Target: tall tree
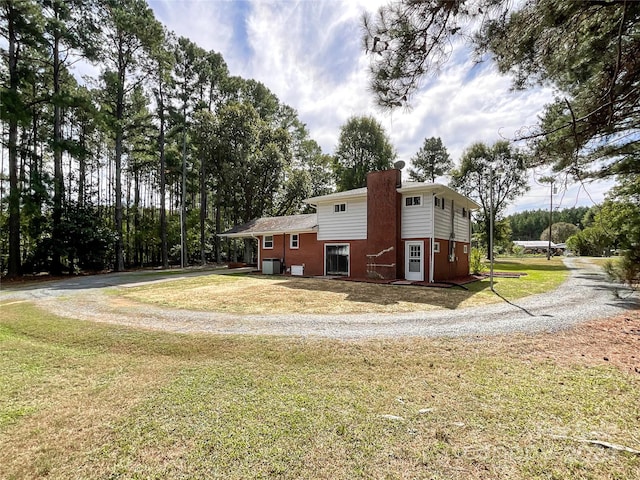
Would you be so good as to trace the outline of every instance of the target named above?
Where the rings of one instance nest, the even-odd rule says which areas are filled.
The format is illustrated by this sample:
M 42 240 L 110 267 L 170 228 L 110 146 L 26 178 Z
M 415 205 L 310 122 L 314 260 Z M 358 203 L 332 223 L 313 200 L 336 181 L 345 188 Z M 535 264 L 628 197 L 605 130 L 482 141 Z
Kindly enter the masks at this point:
M 168 255 L 168 240 L 166 206 L 166 141 L 167 119 L 170 102 L 170 93 L 172 89 L 172 79 L 171 72 L 173 68 L 175 58 L 171 51 L 170 40 L 170 33 L 165 30 L 162 42 L 157 45 L 151 56 L 152 76 L 151 83 L 156 105 L 156 113 L 158 124 L 157 148 L 159 157 L 158 166 L 158 179 L 160 194 L 159 206 L 160 210 L 159 228 L 161 249 L 161 264 L 163 268 L 169 268 Z
M 186 225 L 187 217 L 187 157 L 188 129 L 190 120 L 196 107 L 199 92 L 203 92 L 204 75 L 207 65 L 205 61 L 206 51 L 185 37 L 180 37 L 175 46 L 175 62 L 174 75 L 178 97 L 181 103 L 180 108 L 182 124 L 182 170 L 181 193 L 181 265 L 185 266 L 188 260 L 187 241 L 187 229 Z
M 424 182 L 429 181 L 434 184 L 436 177 L 447 174 L 454 166 L 452 161 L 440 137 L 430 137 L 425 139 L 423 144 L 414 157 L 411 158 L 411 162 L 414 168 L 409 169 L 409 177 L 413 180 L 419 182 Z
M 216 162 L 215 140 L 214 136 L 217 128 L 215 115 L 207 109 L 200 109 L 194 114 L 193 129 L 193 140 L 197 157 L 200 161 L 200 193 L 201 197 L 200 210 L 200 261 L 203 266 L 206 262 L 207 242 L 206 201 L 206 187 L 212 183 L 208 181 L 207 169 L 206 166 Z
M 71 92 L 64 89 L 63 76 L 71 60 L 81 55 L 90 60 L 96 59 L 97 52 L 95 48 L 97 28 L 93 25 L 94 2 L 87 0 L 41 0 L 43 5 L 45 38 L 50 54 L 49 64 L 52 76 L 51 102 L 53 106 L 53 127 L 52 146 L 54 162 L 54 185 L 52 227 L 52 274 L 61 274 L 61 259 L 63 241 L 61 228 L 64 194 L 64 180 L 62 166 L 62 157 L 65 143 L 62 134 L 62 109 L 72 103 Z
M 18 126 L 27 124 L 29 120 L 29 111 L 24 99 L 24 91 L 26 80 L 30 73 L 28 69 L 32 68 L 26 55 L 30 48 L 37 48 L 42 42 L 42 24 L 40 10 L 33 0 L 24 0 L 19 2 L 7 1 L 0 3 L 0 32 L 7 43 L 7 50 L 2 52 L 7 59 L 8 69 L 8 79 L 4 79 L 0 95 L 2 99 L 0 110 L 2 120 L 8 123 L 9 212 L 9 245 L 7 274 L 10 278 L 21 274 L 20 227 L 20 190 L 18 178 Z
M 450 58 L 453 43 L 452 39 L 457 35 L 466 36 L 471 34 L 469 27 L 481 23 L 473 21 L 491 14 L 498 14 L 504 11 L 503 0 L 466 0 L 444 1 L 418 0 L 402 0 L 387 4 L 379 9 L 376 15 L 365 14 L 363 18 L 364 33 L 363 46 L 366 52 L 371 54 L 370 81 L 372 89 L 380 106 L 390 108 L 406 105 L 410 100 L 412 95 L 419 87 L 423 76 L 437 74 Z
M 485 227 L 484 231 L 489 256 L 493 250 L 490 238 L 489 223 L 495 223 L 510 202 L 528 190 L 525 157 L 518 151 L 514 149 L 505 141 L 500 141 L 491 146 L 481 143 L 476 143 L 469 147 L 463 154 L 460 167 L 452 172 L 451 186 L 478 202 L 481 206 L 481 219 Z
M 513 74 L 515 88 L 522 89 L 539 84 L 553 84 L 558 93 L 554 102 L 547 106 L 537 131 L 532 132 L 533 146 L 541 162 L 553 165 L 556 170 L 567 170 L 579 178 L 588 175 L 605 176 L 623 174 L 640 175 L 640 165 L 638 161 L 640 118 L 638 107 L 640 99 L 640 64 L 637 53 L 640 49 L 638 26 L 640 22 L 640 1 L 568 1 L 538 0 L 524 3 L 508 17 L 498 17 L 486 23 L 477 35 L 479 48 L 490 51 L 501 72 Z
M 372 116 L 351 117 L 341 128 L 339 139 L 334 158 L 334 173 L 338 192 L 366 186 L 366 177 L 369 172 L 388 169 L 396 157 L 396 152 L 383 128 Z
M 579 1 L 533 0 L 525 2 L 506 2 L 499 0 L 466 0 L 452 1 L 402 0 L 380 8 L 376 17 L 364 16 L 364 47 L 371 56 L 371 83 L 379 104 L 390 108 L 407 104 L 424 76 L 436 74 L 449 58 L 455 39 L 472 39 L 475 52 L 480 56 L 488 52 L 497 64 L 500 71 L 513 75 L 515 88 L 525 88 L 540 83 L 553 85 L 557 90 L 557 100 L 547 107 L 537 131 L 531 134 L 539 161 L 554 165 L 556 170 L 568 169 L 577 176 L 639 173 L 637 156 L 640 140 L 637 133 L 640 123 L 638 112 L 640 67 L 637 53 L 640 49 L 637 26 L 640 21 L 640 2 L 620 0 L 602 1 Z
M 124 268 L 122 182 L 123 136 L 124 132 L 123 123 L 126 113 L 126 102 L 127 94 L 150 73 L 145 64 L 148 57 L 162 40 L 163 30 L 155 18 L 152 11 L 144 0 L 106 0 L 105 5 L 103 57 L 106 67 L 103 77 L 110 90 L 111 102 L 110 116 L 115 138 L 114 160 L 115 164 L 115 228 L 116 232 L 115 259 L 115 270 L 121 272 Z

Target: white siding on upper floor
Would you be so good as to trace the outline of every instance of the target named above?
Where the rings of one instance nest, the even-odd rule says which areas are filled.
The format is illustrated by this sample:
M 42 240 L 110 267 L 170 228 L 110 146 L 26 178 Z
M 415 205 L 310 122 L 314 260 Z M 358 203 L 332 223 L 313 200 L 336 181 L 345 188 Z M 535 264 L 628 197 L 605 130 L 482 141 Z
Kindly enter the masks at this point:
M 435 210 L 435 238 L 445 239 L 449 239 L 452 230 L 451 221 L 451 214 L 452 202 L 450 199 L 440 198 L 441 202 L 444 200 L 444 209 L 440 206 L 434 206 Z
M 455 237 L 456 241 L 465 242 L 470 242 L 469 236 L 470 222 L 469 218 L 471 213 L 465 209 L 465 217 L 462 216 L 463 207 L 456 205 L 455 210 L 455 218 L 454 227 Z
M 342 212 L 334 212 L 334 203 L 321 204 L 317 205 L 318 231 L 317 236 L 318 240 L 354 240 L 367 238 L 367 212 L 366 197 L 362 198 L 336 201 L 335 203 L 346 203 L 346 211 Z
M 433 197 L 431 193 L 419 194 L 421 198 L 420 205 L 406 206 L 406 198 L 418 196 L 418 194 L 414 194 L 403 195 L 401 207 L 401 236 L 403 239 L 412 238 L 428 238 L 432 236 L 433 229 L 432 225 Z
M 435 238 L 449 239 L 452 232 L 452 219 L 451 215 L 453 215 L 453 231 L 455 240 L 462 242 L 469 242 L 469 211 L 466 209 L 466 217 L 462 217 L 462 206 L 458 204 L 454 204 L 451 199 L 445 199 L 444 203 L 445 207 L 444 211 L 441 207 L 436 207 L 435 212 Z

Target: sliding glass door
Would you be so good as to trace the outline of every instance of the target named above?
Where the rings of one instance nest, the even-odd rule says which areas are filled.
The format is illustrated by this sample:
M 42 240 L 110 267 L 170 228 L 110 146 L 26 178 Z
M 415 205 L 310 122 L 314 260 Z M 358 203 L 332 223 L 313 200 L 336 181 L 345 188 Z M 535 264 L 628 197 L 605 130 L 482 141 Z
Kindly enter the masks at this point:
M 336 275 L 349 276 L 349 244 L 325 244 L 325 275 Z

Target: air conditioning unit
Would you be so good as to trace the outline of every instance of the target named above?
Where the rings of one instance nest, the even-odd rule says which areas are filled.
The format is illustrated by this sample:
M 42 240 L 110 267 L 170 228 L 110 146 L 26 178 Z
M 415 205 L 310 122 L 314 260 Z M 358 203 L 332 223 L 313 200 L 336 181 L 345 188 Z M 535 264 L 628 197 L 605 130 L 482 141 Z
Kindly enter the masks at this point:
M 274 258 L 268 258 L 262 260 L 262 273 L 265 275 L 269 275 L 280 274 L 280 259 Z

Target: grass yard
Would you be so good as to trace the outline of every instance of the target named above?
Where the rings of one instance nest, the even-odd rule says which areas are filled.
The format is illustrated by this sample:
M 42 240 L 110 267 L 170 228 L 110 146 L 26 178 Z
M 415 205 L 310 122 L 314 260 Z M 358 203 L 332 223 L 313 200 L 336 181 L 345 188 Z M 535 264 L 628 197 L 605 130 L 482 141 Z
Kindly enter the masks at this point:
M 414 286 L 398 286 L 360 283 L 326 279 L 248 275 L 208 275 L 123 289 L 116 292 L 131 300 L 156 304 L 167 307 L 241 314 L 290 313 L 320 313 L 335 314 L 358 313 L 395 313 L 476 306 L 504 301 L 489 291 L 489 279 L 467 285 L 468 290 L 453 287 L 448 289 Z M 502 260 L 495 263 L 495 271 L 527 273 L 521 278 L 495 278 L 495 289 L 504 298 L 511 300 L 551 290 L 557 287 L 566 279 L 568 272 L 561 259 L 530 258 Z
M 607 351 L 637 351 L 640 337 L 610 332 L 596 325 L 587 331 L 568 334 L 459 339 L 340 342 L 325 340 L 170 334 L 57 318 L 26 303 L 3 305 L 0 323 L 0 479 L 45 478 L 217 478 L 350 479 L 354 478 L 517 479 L 635 479 L 640 478 L 640 456 L 577 441 L 581 439 L 595 439 L 640 449 L 640 375 L 613 362 Z M 630 333 L 640 326 L 640 314 L 626 320 Z M 603 351 L 612 361 L 602 361 Z

